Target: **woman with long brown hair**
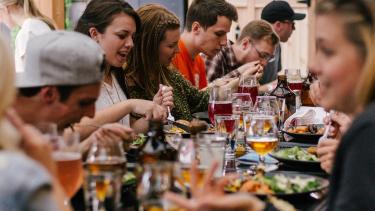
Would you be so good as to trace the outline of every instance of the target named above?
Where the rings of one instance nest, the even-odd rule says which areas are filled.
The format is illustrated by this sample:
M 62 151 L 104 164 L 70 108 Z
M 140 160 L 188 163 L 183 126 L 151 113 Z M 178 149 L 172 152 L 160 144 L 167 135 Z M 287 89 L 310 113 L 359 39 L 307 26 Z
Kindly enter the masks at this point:
M 172 113 L 176 119 L 192 120 L 192 113 L 203 111 L 207 111 L 209 96 L 208 91 L 200 91 L 194 87 L 187 81 L 183 77 L 171 64 L 172 59 L 178 51 L 178 41 L 180 38 L 180 22 L 176 16 L 165 8 L 156 4 L 148 4 L 139 8 L 137 12 L 141 20 L 141 27 L 138 34 L 135 39 L 134 48 L 130 54 L 125 68 L 126 76 L 127 88 L 131 98 L 138 98 L 151 100 L 158 91 L 160 84 L 164 84 L 173 88 L 173 94 L 174 106 Z M 230 83 L 222 87 L 225 88 L 231 88 L 232 84 Z
M 34 0 L 0 0 L 0 20 L 4 23 L 10 28 L 21 27 L 21 28 L 16 37 L 15 44 L 15 68 L 17 72 L 23 72 L 24 68 L 24 60 L 26 48 L 28 41 L 35 36 L 48 32 L 56 28 L 53 21 L 49 18 L 40 12 L 33 1 Z
M 134 45 L 133 40 L 140 27 L 140 21 L 138 15 L 127 2 L 120 0 L 92 0 L 87 6 L 76 26 L 75 31 L 82 33 L 89 36 L 101 46 L 105 54 L 105 75 L 100 92 L 100 95 L 96 103 L 96 107 L 97 111 L 94 119 L 83 118 L 81 125 L 93 124 L 96 125 L 102 125 L 106 123 L 117 122 L 126 126 L 130 126 L 137 132 L 146 132 L 148 127 L 147 120 L 152 118 L 161 119 L 166 118 L 166 110 L 160 105 L 167 106 L 173 106 L 172 97 L 172 93 L 170 88 L 163 92 L 159 91 L 154 98 L 154 102 L 136 99 L 130 99 L 126 90 L 124 73 L 122 67 L 126 61 L 128 55 L 131 51 Z M 79 127 L 77 129 L 82 133 L 89 134 L 96 128 L 90 127 Z

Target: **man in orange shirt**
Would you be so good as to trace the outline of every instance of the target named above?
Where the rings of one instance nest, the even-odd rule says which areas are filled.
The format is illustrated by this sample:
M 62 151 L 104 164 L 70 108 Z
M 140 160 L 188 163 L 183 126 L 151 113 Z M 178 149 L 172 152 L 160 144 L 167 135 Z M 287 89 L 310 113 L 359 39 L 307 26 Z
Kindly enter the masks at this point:
M 185 29 L 181 36 L 179 43 L 178 43 L 180 52 L 175 57 L 172 62 L 185 78 L 190 81 L 192 85 L 200 89 L 205 88 L 207 85 L 206 71 L 204 62 L 199 53 L 203 53 L 209 57 L 213 57 L 220 51 L 221 47 L 227 46 L 227 34 L 230 30 L 232 21 L 237 21 L 238 17 L 237 12 L 234 6 L 224 0 L 194 0 L 187 12 L 186 19 Z

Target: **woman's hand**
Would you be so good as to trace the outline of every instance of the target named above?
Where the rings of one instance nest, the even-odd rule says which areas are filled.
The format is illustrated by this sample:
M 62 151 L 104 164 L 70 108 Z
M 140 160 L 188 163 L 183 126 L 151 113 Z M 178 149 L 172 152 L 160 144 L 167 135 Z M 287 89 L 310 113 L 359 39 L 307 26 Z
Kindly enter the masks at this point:
M 328 173 L 331 173 L 335 157 L 337 148 L 339 144 L 339 140 L 337 139 L 324 139 L 326 140 L 319 141 L 317 148 L 317 154 L 321 163 L 321 168 Z
M 153 102 L 166 108 L 169 107 L 170 107 L 171 110 L 174 106 L 173 99 L 173 88 L 168 86 L 165 86 L 161 84 L 160 83 L 158 92 L 156 94 L 153 99 Z
M 350 126 L 352 122 L 352 118 L 345 114 L 341 112 L 336 112 L 336 111 L 331 113 L 329 118 L 327 117 L 326 117 L 323 119 L 325 124 L 328 124 L 330 120 L 331 122 L 331 126 L 329 132 L 328 137 L 332 137 L 335 138 L 340 139 Z

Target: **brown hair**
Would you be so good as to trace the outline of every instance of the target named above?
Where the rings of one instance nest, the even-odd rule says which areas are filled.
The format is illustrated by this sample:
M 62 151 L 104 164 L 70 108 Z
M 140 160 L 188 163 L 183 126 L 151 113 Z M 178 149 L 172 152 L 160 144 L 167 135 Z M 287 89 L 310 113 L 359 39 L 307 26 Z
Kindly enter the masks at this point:
M 7 6 L 16 4 L 17 5 L 21 6 L 24 10 L 25 15 L 28 17 L 34 17 L 39 19 L 46 23 L 52 30 L 56 29 L 54 22 L 54 21 L 49 18 L 40 12 L 38 8 L 36 7 L 34 2 L 32 1 L 34 0 L 0 0 L 0 5 L 2 5 Z
M 278 44 L 279 42 L 279 38 L 277 34 L 274 31 L 271 25 L 267 22 L 263 20 L 256 20 L 249 22 L 243 29 L 237 41 L 241 41 L 243 39 L 247 37 L 255 41 L 264 40 L 262 39 L 266 40 L 274 46 Z
M 364 58 L 364 66 L 360 78 L 359 85 L 356 87 L 357 99 L 358 106 L 365 106 L 375 99 L 375 92 L 374 94 L 375 86 L 375 64 L 373 60 L 374 52 L 372 52 L 373 47 L 374 25 L 374 18 L 373 16 L 375 4 L 365 0 L 326 0 L 319 3 L 316 8 L 316 15 L 323 15 L 332 14 L 340 16 L 344 24 L 344 30 L 345 36 L 349 41 L 355 45 L 361 58 Z
M 191 31 L 193 22 L 197 21 L 204 29 L 206 29 L 211 26 L 216 24 L 218 16 L 223 16 L 227 18 L 232 21 L 237 21 L 238 17 L 237 11 L 235 7 L 231 4 L 223 0 L 194 0 L 187 11 L 185 28 L 189 31 Z
M 92 0 L 87 6 L 85 10 L 79 20 L 74 30 L 87 35 L 90 36 L 89 29 L 92 27 L 96 28 L 100 33 L 104 33 L 107 27 L 113 22 L 114 16 L 120 13 L 124 13 L 128 15 L 133 18 L 136 24 L 137 31 L 140 27 L 140 20 L 138 15 L 128 3 L 122 0 Z
M 158 90 L 159 83 L 169 85 L 169 71 L 171 71 L 168 67 L 160 63 L 159 56 L 159 48 L 160 44 L 165 38 L 165 34 L 167 30 L 179 29 L 180 25 L 179 19 L 171 12 L 159 5 L 155 4 L 148 4 L 139 8 L 137 12 L 141 20 L 141 28 L 138 35 L 135 40 L 134 47 L 128 58 L 128 62 L 125 69 L 126 73 L 126 77 L 128 80 L 132 80 L 145 90 L 147 95 L 152 99 Z

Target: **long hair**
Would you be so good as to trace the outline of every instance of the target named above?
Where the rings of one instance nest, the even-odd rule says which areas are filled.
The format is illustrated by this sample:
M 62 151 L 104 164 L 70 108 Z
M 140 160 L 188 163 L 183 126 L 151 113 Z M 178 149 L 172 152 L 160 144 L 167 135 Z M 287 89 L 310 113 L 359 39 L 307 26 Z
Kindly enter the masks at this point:
M 374 49 L 374 38 L 375 22 L 373 14 L 375 13 L 375 4 L 370 0 L 326 0 L 318 3 L 316 9 L 316 15 L 322 15 L 331 14 L 338 15 L 344 23 L 344 36 L 356 47 L 359 57 L 362 58 L 364 63 L 359 81 L 357 82 L 358 86 L 353 87 L 356 91 L 356 108 L 358 108 L 366 105 L 375 99 L 375 76 Z
M 9 49 L 6 45 L 4 41 L 0 35 L 0 65 L 1 69 L 0 74 L 0 130 L 0 149 L 13 149 L 16 145 L 15 139 L 17 138 L 14 128 L 10 126 L 6 120 L 5 122 L 4 114 L 6 110 L 10 107 L 13 102 L 15 97 L 14 76 L 14 66 L 13 62 L 14 60 L 9 53 Z
M 128 58 L 128 62 L 125 68 L 126 78 L 132 80 L 145 90 L 147 95 L 151 98 L 157 93 L 159 84 L 163 84 L 170 85 L 169 79 L 170 71 L 169 67 L 160 63 L 159 56 L 159 49 L 160 43 L 164 40 L 166 31 L 169 30 L 179 29 L 180 25 L 179 19 L 171 12 L 159 5 L 155 4 L 147 4 L 138 9 L 137 12 L 140 17 L 142 25 L 137 37 L 136 36 L 134 47 Z
M 112 22 L 116 14 L 124 13 L 128 15 L 133 18 L 136 24 L 137 31 L 140 27 L 140 20 L 138 15 L 128 3 L 122 0 L 91 0 L 80 18 L 74 30 L 87 35 L 90 36 L 89 30 L 93 27 L 97 29 L 100 33 L 104 33 L 106 29 Z
M 25 13 L 26 17 L 31 17 L 40 19 L 48 25 L 50 29 L 55 30 L 56 28 L 53 20 L 52 20 L 40 12 L 33 1 L 34 0 L 0 0 L 0 5 L 5 6 L 13 5 L 17 5 L 21 6 L 24 10 L 24 15 Z

